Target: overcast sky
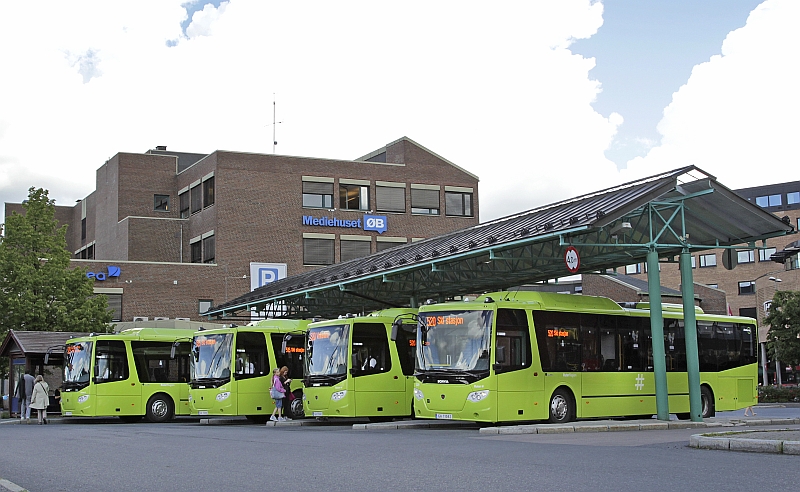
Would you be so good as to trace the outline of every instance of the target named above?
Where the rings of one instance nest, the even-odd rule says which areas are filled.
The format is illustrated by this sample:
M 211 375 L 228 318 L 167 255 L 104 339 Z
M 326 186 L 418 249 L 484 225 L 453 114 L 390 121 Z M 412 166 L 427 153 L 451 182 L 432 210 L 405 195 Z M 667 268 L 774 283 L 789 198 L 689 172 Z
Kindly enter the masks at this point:
M 733 189 L 800 179 L 795 149 L 800 131 L 800 102 L 796 74 L 800 4 L 797 0 L 622 1 L 552 0 L 505 2 L 440 1 L 362 2 L 236 0 L 187 3 L 181 0 L 0 2 L 0 202 L 20 202 L 31 186 L 47 188 L 60 205 L 71 205 L 95 190 L 95 170 L 118 152 L 143 152 L 160 144 L 177 151 L 208 153 L 218 150 L 272 153 L 273 93 L 277 101 L 277 154 L 352 160 L 405 135 L 480 177 L 481 217 L 484 221 L 693 163 Z

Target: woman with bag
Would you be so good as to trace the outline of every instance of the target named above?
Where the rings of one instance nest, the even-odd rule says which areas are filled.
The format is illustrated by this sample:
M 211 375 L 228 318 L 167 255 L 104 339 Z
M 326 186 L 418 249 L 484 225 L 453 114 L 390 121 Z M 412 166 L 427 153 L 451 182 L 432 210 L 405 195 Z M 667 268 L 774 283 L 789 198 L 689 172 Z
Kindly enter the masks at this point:
M 275 402 L 275 408 L 270 417 L 270 421 L 285 421 L 285 419 L 282 415 L 283 398 L 285 397 L 285 391 L 280 376 L 279 369 L 275 368 L 273 371 L 272 384 L 270 391 L 270 396 Z M 278 416 L 276 419 L 276 411 Z
M 287 366 L 283 366 L 279 371 L 279 375 L 284 389 L 284 397 L 282 402 L 282 406 L 284 409 L 284 420 L 292 420 L 290 416 L 291 414 L 291 400 L 293 396 L 291 392 L 290 386 L 292 379 L 288 377 L 289 370 Z
M 47 415 L 46 410 L 49 404 L 49 387 L 41 375 L 36 376 L 36 377 L 31 399 L 31 403 L 30 405 L 32 409 L 37 409 L 38 413 L 38 425 L 47 424 Z

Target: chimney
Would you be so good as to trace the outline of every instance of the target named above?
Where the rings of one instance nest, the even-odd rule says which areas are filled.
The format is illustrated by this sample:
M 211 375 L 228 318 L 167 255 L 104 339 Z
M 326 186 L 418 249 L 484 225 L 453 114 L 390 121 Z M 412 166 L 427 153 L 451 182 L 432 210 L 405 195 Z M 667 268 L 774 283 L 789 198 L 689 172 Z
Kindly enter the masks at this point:
M 154 150 L 161 151 L 165 151 L 167 150 L 167 146 L 156 146 L 156 149 Z

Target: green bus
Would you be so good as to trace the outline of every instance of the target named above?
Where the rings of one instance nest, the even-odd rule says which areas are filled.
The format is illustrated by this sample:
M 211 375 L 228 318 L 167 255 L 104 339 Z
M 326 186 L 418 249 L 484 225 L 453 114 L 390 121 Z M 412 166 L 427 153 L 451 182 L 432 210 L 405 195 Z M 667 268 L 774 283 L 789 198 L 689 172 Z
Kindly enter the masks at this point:
M 581 418 L 612 417 L 649 417 L 656 413 L 652 342 L 648 303 L 624 307 L 607 298 L 553 293 L 518 291 L 488 293 L 471 302 L 455 302 L 424 305 L 419 310 L 417 369 L 414 393 L 416 416 L 421 418 L 500 422 L 542 420 L 559 423 Z M 705 314 L 696 307 L 696 316 L 703 419 L 714 415 L 716 410 L 737 410 L 757 402 L 757 329 L 755 319 Z M 663 312 L 669 410 L 683 420 L 689 418 L 687 367 L 682 308 L 677 305 L 664 305 Z
M 117 416 L 127 422 L 135 422 L 145 417 L 152 422 L 163 422 L 171 419 L 176 415 L 188 415 L 189 347 L 194 330 L 158 328 L 133 328 L 114 334 L 94 334 L 68 340 L 65 347 L 61 405 L 62 415 L 68 417 L 97 417 Z
M 265 421 L 274 409 L 274 403 L 268 394 L 272 383 L 272 368 L 289 367 L 292 395 L 290 405 L 285 410 L 289 417 L 303 418 L 302 387 L 303 359 L 305 350 L 305 331 L 309 320 L 285 320 L 267 319 L 245 326 L 196 331 L 191 344 L 189 398 L 192 416 L 245 416 L 252 421 Z
M 312 323 L 308 327 L 304 378 L 306 415 L 319 418 L 334 417 L 367 417 L 376 421 L 412 416 L 414 362 L 416 343 L 416 308 L 393 308 L 361 316 L 346 315 L 337 319 Z

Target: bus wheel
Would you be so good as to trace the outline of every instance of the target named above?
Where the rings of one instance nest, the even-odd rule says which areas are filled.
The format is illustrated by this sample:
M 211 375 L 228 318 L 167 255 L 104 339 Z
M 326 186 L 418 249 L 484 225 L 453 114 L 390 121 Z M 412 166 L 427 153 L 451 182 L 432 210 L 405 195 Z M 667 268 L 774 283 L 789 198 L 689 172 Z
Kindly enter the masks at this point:
M 125 423 L 135 423 L 141 420 L 143 416 L 119 416 L 120 420 Z
M 289 412 L 292 418 L 298 419 L 299 418 L 304 418 L 304 413 L 303 402 L 302 397 L 294 397 L 296 398 L 290 401 L 289 408 Z
M 575 411 L 571 396 L 567 390 L 563 388 L 558 388 L 553 394 L 550 401 L 549 410 L 549 423 L 565 423 L 570 421 Z
M 713 395 L 710 389 L 706 386 L 701 386 L 701 400 L 702 418 L 709 418 L 715 416 L 715 404 Z
M 173 414 L 173 404 L 171 398 L 163 394 L 152 395 L 147 404 L 147 412 L 146 414 L 147 418 L 150 422 L 159 423 L 167 421 L 171 419 Z

